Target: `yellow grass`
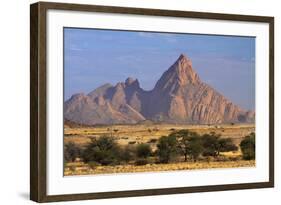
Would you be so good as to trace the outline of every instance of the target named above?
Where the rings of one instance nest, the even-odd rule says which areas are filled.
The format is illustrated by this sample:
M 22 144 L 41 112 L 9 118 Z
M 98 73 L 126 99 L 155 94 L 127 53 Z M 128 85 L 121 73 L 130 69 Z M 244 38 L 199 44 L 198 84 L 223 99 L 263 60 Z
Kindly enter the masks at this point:
M 65 136 L 64 141 L 65 143 L 72 142 L 81 146 L 87 145 L 91 138 L 99 137 L 103 135 L 113 136 L 118 144 L 123 145 L 131 144 L 134 145 L 141 143 L 149 143 L 154 152 L 156 149 L 157 142 L 150 142 L 151 139 L 157 139 L 164 135 L 168 135 L 172 132 L 177 130 L 186 129 L 196 132 L 201 135 L 206 133 L 215 132 L 226 138 L 232 138 L 234 143 L 238 145 L 245 136 L 256 130 L 254 124 L 238 124 L 232 125 L 228 124 L 222 125 L 185 125 L 163 124 L 150 124 L 146 125 L 142 124 L 136 125 L 121 125 L 107 126 L 85 127 L 74 128 L 66 127 L 64 129 Z M 241 160 L 241 151 L 239 150 L 235 152 L 227 152 L 221 153 L 222 157 L 228 158 L 227 160 L 218 162 L 213 160 L 209 162 L 204 161 L 196 162 L 183 162 L 164 164 L 150 164 L 142 166 L 128 165 L 106 166 L 100 166 L 91 167 L 83 162 L 67 163 L 65 167 L 65 175 L 79 175 L 94 174 L 117 173 L 140 172 L 169 171 L 167 170 L 185 170 L 200 169 L 221 168 L 248 167 L 255 166 L 255 161 L 245 161 Z
M 98 174 L 121 173 L 149 172 L 169 171 L 182 170 L 208 169 L 215 168 L 227 168 L 250 167 L 255 167 L 255 160 L 248 161 L 240 160 L 238 161 L 230 161 L 214 162 L 216 161 L 210 162 L 182 162 L 178 163 L 160 164 L 149 164 L 140 166 L 128 165 L 104 166 L 94 166 L 90 167 L 90 166 L 82 162 L 68 163 L 66 166 L 64 173 L 65 176 L 78 175 Z
M 244 136 L 249 134 L 255 131 L 255 126 L 252 124 L 244 124 L 232 125 L 228 124 L 224 125 L 184 125 L 164 124 L 160 124 L 156 125 L 152 124 L 153 125 L 124 125 L 104 126 L 73 128 L 66 127 L 64 130 L 65 135 L 64 140 L 65 143 L 69 142 L 73 142 L 80 145 L 84 145 L 90 142 L 90 138 L 98 137 L 103 135 L 114 136 L 118 144 L 122 145 L 126 145 L 130 143 L 138 144 L 141 143 L 149 143 L 152 138 L 153 139 L 157 139 L 164 135 L 168 135 L 175 130 L 186 129 L 202 134 L 213 132 L 215 132 L 222 135 L 222 137 L 228 137 L 232 138 L 234 143 L 237 145 L 240 143 Z M 156 143 L 150 143 L 153 150 L 157 149 L 156 148 Z

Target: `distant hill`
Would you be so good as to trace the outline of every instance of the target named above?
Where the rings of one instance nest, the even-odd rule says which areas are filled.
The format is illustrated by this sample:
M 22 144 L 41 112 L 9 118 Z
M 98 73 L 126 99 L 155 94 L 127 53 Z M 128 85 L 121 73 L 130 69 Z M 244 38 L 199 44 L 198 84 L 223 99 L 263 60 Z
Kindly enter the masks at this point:
M 137 79 L 129 78 L 124 82 L 119 82 L 114 86 L 110 84 L 105 84 L 86 95 L 81 93 L 74 95 L 64 103 L 64 115 L 65 119 L 81 124 L 93 125 L 98 124 L 131 124 L 149 121 L 153 122 L 207 124 L 214 124 L 232 122 L 246 123 L 255 121 L 255 112 L 244 110 L 227 99 L 221 94 L 207 84 L 201 81 L 199 76 L 193 69 L 191 60 L 184 55 L 182 53 L 172 66 L 166 71 L 163 74 L 151 91 L 146 91 L 141 88 Z

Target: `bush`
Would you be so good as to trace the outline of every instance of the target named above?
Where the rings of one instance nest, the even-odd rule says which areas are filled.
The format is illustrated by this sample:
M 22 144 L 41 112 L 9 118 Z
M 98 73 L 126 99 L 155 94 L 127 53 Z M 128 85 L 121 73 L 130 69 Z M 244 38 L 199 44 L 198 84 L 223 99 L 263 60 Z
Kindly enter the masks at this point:
M 100 137 L 91 139 L 91 141 L 86 147 L 83 153 L 83 160 L 86 162 L 97 162 L 101 164 L 102 165 L 116 164 L 119 162 L 120 148 L 112 137 L 104 136 Z
M 249 160 L 255 159 L 255 133 L 251 133 L 251 134 L 247 136 L 241 141 L 240 146 L 243 155 L 243 159 L 248 160 Z
M 76 158 L 82 157 L 81 156 L 82 151 L 81 148 L 74 143 L 72 142 L 70 142 L 64 145 L 64 158 L 66 162 L 74 162 Z
M 157 154 L 159 158 L 159 162 L 164 163 L 168 163 L 178 154 L 177 145 L 176 137 L 172 136 L 163 136 L 158 140 L 157 149 Z
M 136 156 L 139 158 L 148 158 L 151 154 L 152 153 L 150 145 L 148 144 L 140 143 L 142 144 L 137 145 L 136 150 Z
M 219 151 L 222 152 L 237 151 L 238 149 L 238 148 L 233 142 L 231 138 L 222 138 L 224 139 L 219 139 L 218 144 L 219 142 Z
M 154 138 L 153 138 L 149 140 L 148 143 L 156 143 L 158 140 Z
M 100 164 L 96 162 L 89 162 L 88 165 L 91 169 L 96 169 L 94 168 L 100 165 Z
M 219 137 L 221 136 L 214 134 L 216 133 L 211 133 L 209 134 L 204 134 L 202 137 L 202 145 L 204 150 L 203 151 L 203 156 L 211 156 L 215 157 L 219 155 L 219 146 L 220 148 L 219 141 Z
M 138 159 L 135 161 L 135 165 L 139 166 L 148 164 L 148 160 L 146 159 Z
M 120 155 L 119 153 L 120 159 L 121 161 L 125 161 L 127 163 L 135 158 L 135 147 L 133 146 L 128 145 L 124 146 L 120 151 Z
M 194 160 L 192 161 L 197 161 L 197 160 L 203 151 L 203 147 L 201 139 L 198 137 L 192 137 L 191 139 L 190 137 L 189 145 L 188 154 L 191 158 L 192 159 Z
M 220 135 L 217 134 L 213 132 L 212 133 L 203 135 L 202 138 L 202 144 L 204 149 L 203 154 L 205 156 L 211 156 L 216 157 L 220 155 L 220 152 L 237 151 L 238 149 L 238 148 L 233 142 L 231 138 L 220 138 Z
M 178 130 L 180 131 L 173 132 L 169 135 L 175 137 L 177 141 L 177 146 L 181 154 L 184 155 L 184 161 L 187 161 L 187 156 L 190 156 L 195 162 L 201 153 L 203 148 L 202 145 L 199 135 L 195 132 L 192 132 L 188 130 Z

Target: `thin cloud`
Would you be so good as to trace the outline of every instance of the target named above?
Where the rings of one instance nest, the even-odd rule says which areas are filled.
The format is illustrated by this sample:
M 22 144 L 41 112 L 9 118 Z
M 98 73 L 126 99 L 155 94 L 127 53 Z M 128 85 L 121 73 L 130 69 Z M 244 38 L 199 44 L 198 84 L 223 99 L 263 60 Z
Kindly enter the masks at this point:
M 174 34 L 166 33 L 158 33 L 142 32 L 138 32 L 138 34 L 140 37 L 149 38 L 160 38 L 170 43 L 174 43 L 178 41 L 177 40 L 174 36 Z

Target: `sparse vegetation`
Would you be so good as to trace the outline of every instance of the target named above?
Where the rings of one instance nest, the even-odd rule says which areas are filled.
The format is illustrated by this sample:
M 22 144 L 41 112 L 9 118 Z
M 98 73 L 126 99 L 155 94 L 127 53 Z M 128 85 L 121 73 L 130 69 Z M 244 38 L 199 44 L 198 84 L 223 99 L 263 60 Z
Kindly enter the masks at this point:
M 64 145 L 64 158 L 66 162 L 74 162 L 77 158 L 81 157 L 81 152 L 82 154 L 81 148 L 74 143 L 73 142 L 69 142 Z
M 139 158 L 145 159 L 149 157 L 151 154 L 152 153 L 150 145 L 148 144 L 140 143 L 142 144 L 137 145 L 136 150 L 136 156 Z
M 128 144 L 136 144 L 136 141 L 129 141 Z
M 185 163 L 187 161 L 187 157 L 190 156 L 193 158 L 195 157 L 196 158 L 198 157 L 202 150 L 201 142 L 200 141 L 199 136 L 197 133 L 189 131 L 190 130 L 178 130 L 180 131 L 173 132 L 169 135 L 175 137 L 177 142 L 177 147 L 179 151 L 183 156 L 184 154 L 184 159 Z M 196 150 L 194 149 L 199 148 Z
M 233 142 L 231 138 L 221 138 L 221 135 L 214 133 L 216 132 L 211 132 L 210 134 L 206 134 L 202 136 L 202 144 L 204 149 L 203 154 L 205 156 L 211 156 L 215 157 L 219 156 L 221 152 L 237 151 L 238 149 L 238 148 Z
M 178 153 L 177 145 L 177 141 L 175 136 L 162 136 L 159 140 L 158 144 L 157 145 L 157 154 L 161 163 L 169 163 Z
M 251 160 L 255 159 L 255 133 L 250 133 L 252 134 L 248 135 L 241 141 L 240 146 L 243 155 L 243 159 L 247 160 Z
M 86 129 L 80 128 L 68 128 L 65 136 L 64 158 L 65 156 L 65 171 L 72 174 L 79 173 L 99 173 L 122 172 L 134 172 L 137 170 L 174 170 L 215 167 L 230 167 L 249 166 L 253 166 L 255 157 L 254 150 L 254 133 L 249 132 L 242 135 L 239 141 L 235 138 L 231 138 L 232 132 L 237 136 L 235 129 L 238 125 L 221 126 L 215 129 L 215 125 L 205 125 L 206 129 L 183 129 L 179 126 L 174 125 L 163 130 L 164 126 L 160 125 L 156 127 L 152 124 L 140 131 L 130 131 L 130 135 L 125 132 L 129 129 L 115 125 L 115 131 L 105 126 L 97 129 L 90 127 Z M 73 141 L 78 134 L 83 141 Z
M 138 159 L 135 161 L 135 165 L 139 166 L 148 164 L 148 159 L 146 159 L 140 158 L 142 159 Z
M 148 143 L 156 143 L 158 140 L 159 139 L 153 138 L 149 140 Z
M 86 147 L 83 153 L 83 158 L 85 162 L 97 162 L 101 164 L 102 165 L 107 165 L 117 163 L 120 152 L 120 149 L 113 137 L 103 136 L 102 137 L 95 139 L 91 139 L 91 141 Z
M 134 160 L 136 156 L 134 155 L 136 155 L 135 152 L 135 147 L 134 147 L 127 145 L 123 147 L 124 148 L 120 150 L 120 157 L 121 161 L 124 161 L 126 163 L 131 162 L 129 161 Z

